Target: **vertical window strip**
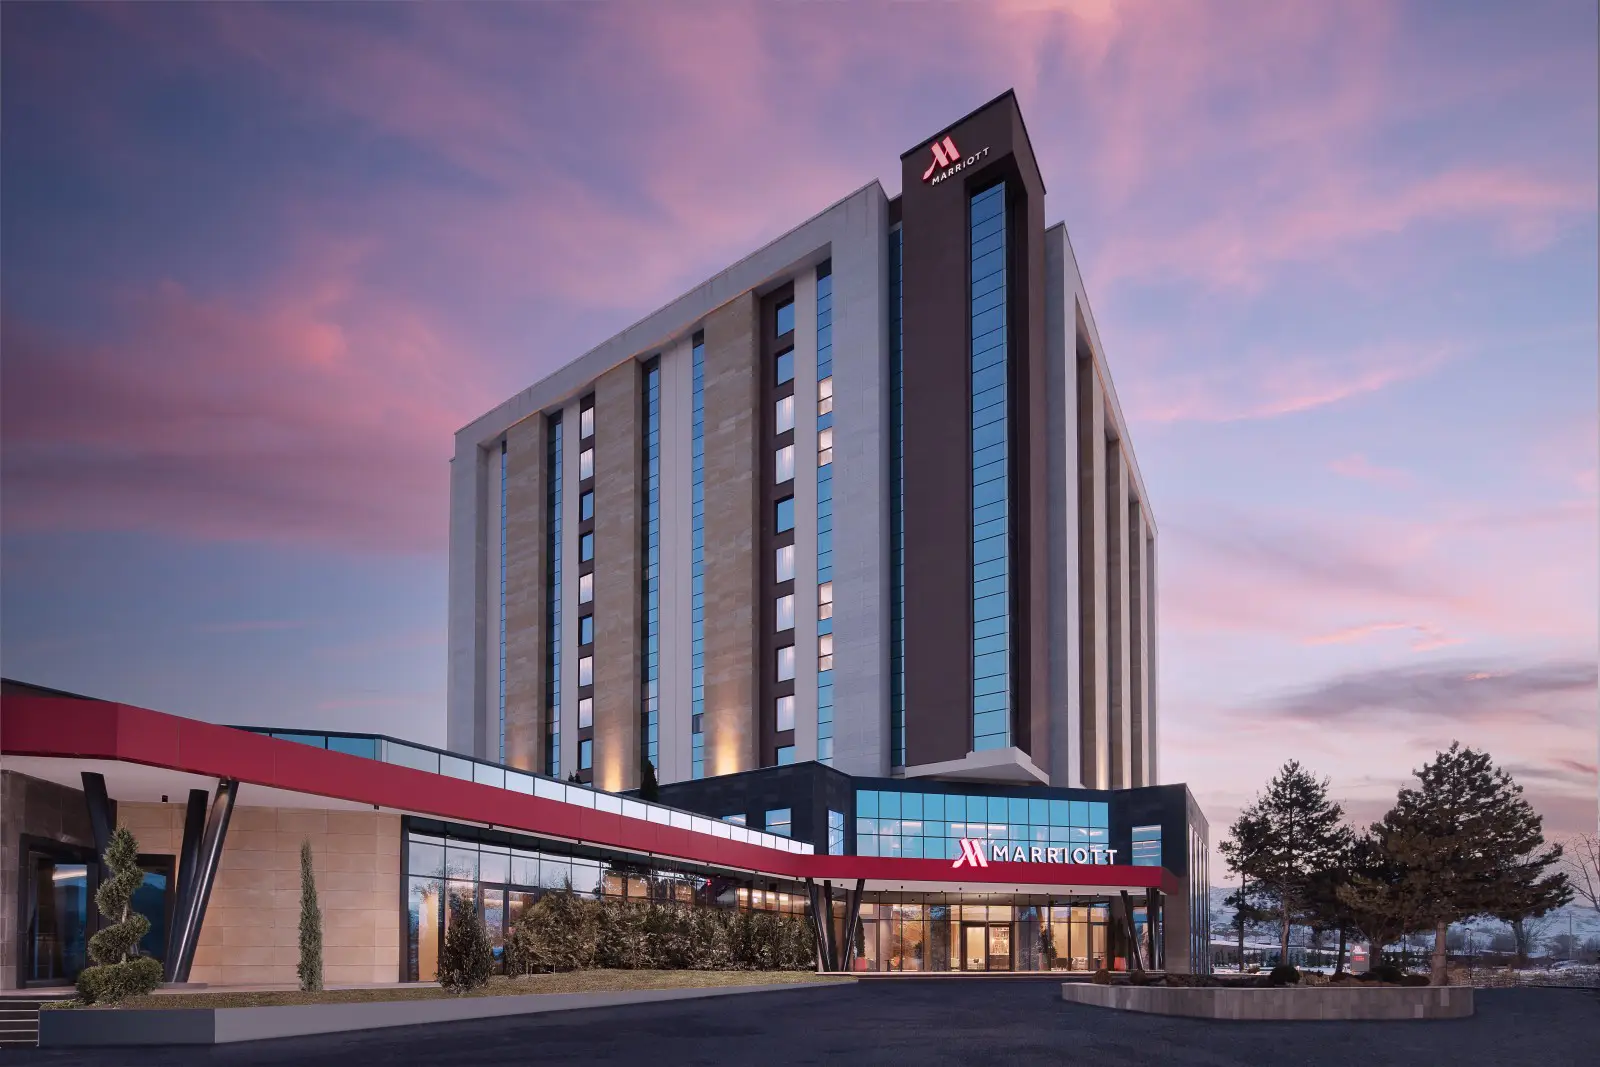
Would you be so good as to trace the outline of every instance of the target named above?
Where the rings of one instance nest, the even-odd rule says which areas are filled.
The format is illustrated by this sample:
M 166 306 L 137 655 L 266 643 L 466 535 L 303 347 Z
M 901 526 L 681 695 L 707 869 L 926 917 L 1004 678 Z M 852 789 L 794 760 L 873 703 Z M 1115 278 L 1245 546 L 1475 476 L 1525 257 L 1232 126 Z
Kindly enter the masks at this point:
M 500 484 L 499 613 L 499 762 L 505 764 L 506 754 L 506 646 L 507 628 L 506 624 L 507 580 L 506 576 L 508 519 L 507 498 L 508 448 L 506 439 L 500 441 Z
M 891 579 L 890 630 L 890 734 L 892 767 L 904 767 L 905 761 L 904 532 L 904 468 L 902 256 L 902 230 L 897 226 L 890 234 L 889 250 L 890 370 L 890 557 Z
M 659 739 L 658 735 L 660 606 L 659 600 L 660 542 L 660 367 L 657 359 L 646 370 L 645 409 L 643 544 L 644 559 L 643 578 L 643 613 L 644 617 L 641 728 L 641 760 L 647 761 L 659 771 Z
M 704 369 L 705 349 L 703 333 L 693 337 L 692 358 L 691 491 L 692 496 L 691 585 L 691 704 L 692 779 L 704 777 L 704 528 Z
M 974 750 L 979 751 L 1010 745 L 1013 691 L 1011 633 L 1009 397 L 1007 356 L 1006 185 L 1002 182 L 972 196 L 970 203 L 970 257 L 972 524 L 973 669 L 972 716 Z
M 817 466 L 817 586 L 832 581 L 832 536 L 833 528 L 832 463 L 830 450 L 828 463 Z M 819 266 L 816 286 L 817 342 L 817 373 L 819 382 L 832 376 L 832 288 L 831 262 Z M 827 669 L 819 670 L 817 676 L 817 761 L 832 766 L 834 729 L 834 709 L 832 657 L 828 656 Z M 829 410 L 816 416 L 819 435 L 833 426 L 832 404 L 828 404 Z M 833 620 L 831 616 L 818 622 L 819 647 L 823 642 L 819 638 L 833 633 Z
M 547 579 L 547 645 L 548 691 L 546 699 L 547 717 L 546 774 L 560 777 L 561 687 L 562 560 L 563 452 L 563 424 L 558 416 L 550 422 L 548 435 L 547 556 L 549 563 Z

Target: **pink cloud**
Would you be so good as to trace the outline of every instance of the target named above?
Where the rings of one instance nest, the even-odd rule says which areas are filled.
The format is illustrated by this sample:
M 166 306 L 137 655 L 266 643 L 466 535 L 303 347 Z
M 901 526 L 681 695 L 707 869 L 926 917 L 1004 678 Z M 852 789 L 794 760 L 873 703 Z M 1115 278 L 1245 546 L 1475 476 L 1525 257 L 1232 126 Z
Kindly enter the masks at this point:
M 1415 637 L 1410 646 L 1413 651 L 1421 652 L 1430 651 L 1462 643 L 1461 639 L 1451 637 L 1430 625 L 1422 623 L 1390 622 L 1376 622 L 1342 629 L 1306 638 L 1303 643 L 1311 647 L 1361 642 L 1372 637 L 1393 632 L 1414 633 Z

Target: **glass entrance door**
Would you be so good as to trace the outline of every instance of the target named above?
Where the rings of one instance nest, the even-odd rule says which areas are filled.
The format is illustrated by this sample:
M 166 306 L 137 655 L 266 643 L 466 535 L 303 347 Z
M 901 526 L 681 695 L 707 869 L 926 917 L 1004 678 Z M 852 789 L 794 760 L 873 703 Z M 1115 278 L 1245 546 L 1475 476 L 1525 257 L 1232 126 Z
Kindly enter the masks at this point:
M 89 871 L 85 863 L 58 862 L 55 858 L 33 854 L 32 912 L 28 925 L 28 982 L 59 984 L 71 983 L 87 964 L 87 943 Z
M 962 945 L 963 943 L 962 969 L 972 971 L 988 970 L 988 954 L 986 940 L 987 925 L 963 925 Z
M 987 969 L 993 971 L 1008 971 L 1012 969 L 1011 936 L 1010 924 L 988 924 L 988 946 Z

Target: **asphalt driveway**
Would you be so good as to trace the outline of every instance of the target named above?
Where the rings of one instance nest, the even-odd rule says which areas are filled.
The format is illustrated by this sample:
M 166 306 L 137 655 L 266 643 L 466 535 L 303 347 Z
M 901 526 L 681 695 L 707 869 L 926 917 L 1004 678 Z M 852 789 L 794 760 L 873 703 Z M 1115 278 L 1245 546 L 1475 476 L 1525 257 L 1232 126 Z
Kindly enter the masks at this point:
M 1535 989 L 1478 991 L 1476 1017 L 1455 1021 L 1346 1023 L 1231 1023 L 1144 1016 L 1063 1003 L 1054 980 L 940 980 L 882 980 L 754 995 L 314 1037 L 208 1048 L 8 1051 L 0 1054 L 3 1063 L 143 1067 L 213 1064 L 252 1067 L 323 1064 L 416 1067 L 577 1064 L 587 1067 L 658 1067 L 681 1064 L 714 1067 L 774 1067 L 807 1064 L 896 1067 L 1090 1064 L 1096 1067 L 1311 1065 L 1537 1065 L 1543 1067 L 1594 1062 L 1600 1036 L 1600 991 Z

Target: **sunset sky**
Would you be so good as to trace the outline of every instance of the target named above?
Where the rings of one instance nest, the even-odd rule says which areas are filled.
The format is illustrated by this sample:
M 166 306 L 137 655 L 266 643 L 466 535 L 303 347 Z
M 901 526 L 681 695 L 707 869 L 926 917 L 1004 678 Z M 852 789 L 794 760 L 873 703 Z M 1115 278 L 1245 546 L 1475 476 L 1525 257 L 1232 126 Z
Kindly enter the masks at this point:
M 1595 4 L 1082 2 L 963 5 L 21 5 L 0 8 L 0 354 L 3 358 L 3 669 L 7 676 L 216 721 L 367 730 L 444 742 L 447 462 L 456 428 L 874 177 L 898 194 L 898 153 L 1011 86 L 1016 89 L 1048 187 L 1047 221 L 1068 224 L 1160 529 L 1162 776 L 1190 783 L 1220 839 L 1224 825 L 1285 758 L 1301 758 L 1362 821 L 1374 817 L 1413 768 L 1453 739 L 1488 750 L 1514 773 L 1557 833 L 1596 827 L 1597 589 L 1597 32 Z

